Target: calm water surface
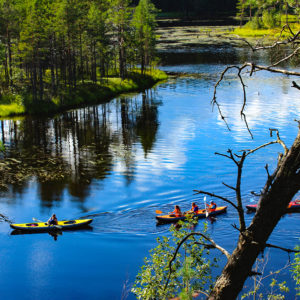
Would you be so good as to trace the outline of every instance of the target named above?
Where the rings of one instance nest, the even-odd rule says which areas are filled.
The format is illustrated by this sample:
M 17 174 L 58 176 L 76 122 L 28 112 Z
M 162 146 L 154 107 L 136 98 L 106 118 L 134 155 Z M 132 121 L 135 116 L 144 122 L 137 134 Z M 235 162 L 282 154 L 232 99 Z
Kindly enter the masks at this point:
M 149 249 L 156 245 L 155 238 L 168 233 L 169 226 L 156 226 L 155 209 L 170 211 L 175 204 L 180 204 L 185 211 L 194 200 L 203 206 L 202 198 L 193 195 L 193 189 L 202 189 L 234 199 L 234 193 L 223 186 L 222 181 L 234 186 L 236 169 L 230 161 L 213 153 L 225 153 L 229 148 L 234 150 L 249 149 L 274 139 L 269 136 L 268 128 L 277 128 L 289 147 L 298 131 L 295 119 L 299 119 L 300 106 L 299 92 L 291 87 L 291 78 L 259 72 L 250 79 L 245 75 L 248 97 L 247 114 L 249 125 L 254 135 L 253 141 L 240 118 L 239 112 L 242 99 L 241 87 L 233 74 L 229 74 L 217 94 L 230 127 L 230 132 L 210 104 L 214 84 L 227 64 L 238 63 L 250 58 L 247 49 L 220 48 L 194 49 L 190 52 L 162 53 L 162 70 L 192 74 L 179 78 L 173 78 L 144 93 L 119 97 L 107 104 L 70 111 L 50 119 L 27 118 L 20 120 L 4 120 L 1 124 L 1 138 L 6 147 L 5 157 L 18 159 L 29 168 L 35 165 L 35 170 L 27 180 L 16 186 L 8 186 L 8 190 L 1 193 L 0 203 L 1 213 L 14 222 L 28 222 L 34 217 L 45 221 L 53 211 L 62 219 L 89 217 L 94 219 L 91 229 L 63 233 L 55 238 L 47 233 L 39 234 L 13 235 L 7 222 L 0 222 L 1 261 L 0 280 L 0 295 L 5 299 L 121 299 L 125 289 L 130 287 Z M 244 172 L 242 192 L 245 204 L 257 201 L 249 192 L 261 190 L 266 179 L 265 164 L 274 167 L 281 148 L 277 145 L 264 149 L 248 158 Z M 228 251 L 233 250 L 233 241 L 238 237 L 231 224 L 238 223 L 237 214 L 230 206 L 226 214 L 218 217 L 217 222 L 208 225 L 209 234 Z M 283 217 L 271 238 L 271 242 L 287 247 L 292 247 L 299 242 L 299 228 L 300 214 L 290 214 Z M 270 254 L 267 271 L 283 267 L 289 257 L 274 249 Z M 263 63 L 273 57 L 252 57 Z M 246 219 L 249 224 L 254 214 L 247 214 Z M 39 172 L 45 172 L 50 175 L 47 180 Z M 283 277 L 290 282 L 290 276 L 287 272 Z M 131 293 L 127 299 L 135 299 Z

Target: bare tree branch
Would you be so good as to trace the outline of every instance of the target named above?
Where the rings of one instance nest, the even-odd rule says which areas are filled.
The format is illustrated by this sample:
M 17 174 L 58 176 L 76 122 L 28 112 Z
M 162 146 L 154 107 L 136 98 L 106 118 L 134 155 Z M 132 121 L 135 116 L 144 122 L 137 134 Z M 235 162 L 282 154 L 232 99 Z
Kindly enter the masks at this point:
M 286 252 L 291 253 L 300 253 L 300 250 L 295 250 L 291 249 L 278 246 L 271 244 L 267 243 L 266 242 L 265 247 L 279 249 Z
M 300 49 L 300 47 L 297 48 L 293 51 L 295 52 L 293 52 L 289 55 L 283 58 L 270 66 L 271 67 L 273 67 L 283 62 L 288 60 L 297 54 Z
M 262 273 L 261 272 L 257 272 L 252 270 L 249 274 L 249 277 L 253 276 L 262 275 Z
M 238 207 L 231 201 L 224 197 L 217 195 L 213 193 L 208 192 L 199 190 L 192 190 L 198 194 L 202 194 L 210 196 L 221 200 L 228 203 L 233 206 L 237 211 L 238 209 Z
M 228 155 L 217 152 L 215 152 L 215 155 L 217 155 L 225 157 L 230 159 L 237 165 L 238 165 L 238 161 L 235 159 L 231 149 L 228 149 L 227 152 L 228 153 L 230 154 Z
M 228 188 L 233 190 L 236 191 L 236 188 L 229 185 L 223 182 L 221 183 Z
M 300 90 L 300 86 L 294 81 L 292 81 L 292 87 L 296 88 Z
M 289 61 L 293 57 L 299 54 L 300 50 L 299 45 L 293 52 L 286 56 L 280 59 L 268 66 L 259 65 L 251 62 L 246 62 L 241 66 L 234 65 L 230 66 L 227 66 L 221 74 L 219 79 L 215 85 L 214 90 L 213 97 L 211 102 L 213 107 L 216 105 L 218 109 L 220 117 L 225 123 L 229 131 L 230 129 L 229 125 L 227 122 L 225 117 L 222 112 L 220 103 L 217 100 L 216 93 L 217 95 L 217 89 L 220 85 L 229 71 L 234 69 L 237 70 L 237 76 L 241 84 L 243 92 L 243 101 L 242 106 L 240 112 L 241 117 L 244 122 L 247 129 L 252 139 L 253 135 L 249 126 L 246 116 L 245 109 L 247 101 L 246 94 L 246 86 L 243 80 L 242 71 L 247 70 L 250 66 L 250 77 L 254 72 L 261 71 L 267 71 L 269 72 L 300 77 L 300 72 L 277 68 L 275 67 L 284 62 Z M 293 44 L 295 45 L 299 43 L 300 30 L 294 34 L 289 25 L 286 25 L 282 28 L 279 39 L 271 45 L 267 46 L 258 46 L 253 47 L 246 39 L 240 38 L 228 38 L 243 41 L 250 47 L 253 52 L 256 51 L 270 49 L 284 45 Z M 287 30 L 292 35 L 285 40 L 282 41 L 280 40 L 282 33 Z M 292 86 L 300 90 L 300 86 L 294 81 Z
M 275 73 L 279 73 L 281 74 L 295 76 L 299 77 L 300 76 L 300 72 L 294 71 L 289 71 L 289 70 L 273 68 L 271 64 L 271 66 L 265 66 L 259 65 L 252 63 L 248 63 L 250 62 L 246 63 L 240 68 L 244 67 L 243 68 L 243 69 L 247 66 L 251 67 L 254 71 L 255 73 L 256 69 L 258 70 L 263 70 Z

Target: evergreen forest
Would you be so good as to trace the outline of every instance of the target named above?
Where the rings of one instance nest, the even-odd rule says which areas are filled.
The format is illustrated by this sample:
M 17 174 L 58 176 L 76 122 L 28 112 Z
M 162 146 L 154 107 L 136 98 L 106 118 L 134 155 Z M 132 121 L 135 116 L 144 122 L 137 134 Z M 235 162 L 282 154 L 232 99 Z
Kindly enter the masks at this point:
M 68 101 L 75 101 L 82 91 L 84 97 L 88 97 L 87 90 L 92 95 L 97 84 L 102 82 L 100 94 L 110 93 L 107 86 L 114 84 L 115 89 L 121 81 L 109 82 L 107 78 L 120 78 L 122 82 L 126 78 L 138 75 L 133 72 L 145 74 L 146 69 L 154 65 L 155 61 L 155 36 L 154 32 L 156 25 L 155 18 L 156 10 L 153 4 L 148 0 L 140 0 L 135 7 L 129 0 L 0 0 L 1 41 L 0 46 L 0 86 L 1 104 L 23 104 L 29 111 L 33 111 L 37 103 L 43 104 L 45 111 L 49 110 L 49 105 L 66 105 Z

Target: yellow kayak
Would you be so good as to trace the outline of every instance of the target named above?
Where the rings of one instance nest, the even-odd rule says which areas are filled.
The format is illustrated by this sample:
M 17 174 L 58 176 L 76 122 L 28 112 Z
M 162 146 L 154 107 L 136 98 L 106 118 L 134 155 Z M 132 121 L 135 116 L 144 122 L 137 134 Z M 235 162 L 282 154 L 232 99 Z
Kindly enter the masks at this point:
M 70 220 L 58 221 L 58 225 L 50 225 L 46 222 L 36 222 L 30 223 L 14 224 L 10 224 L 11 228 L 18 230 L 25 231 L 32 231 L 30 232 L 37 231 L 55 231 L 73 229 L 84 227 L 88 225 L 92 222 L 92 219 L 79 219 L 75 220 Z

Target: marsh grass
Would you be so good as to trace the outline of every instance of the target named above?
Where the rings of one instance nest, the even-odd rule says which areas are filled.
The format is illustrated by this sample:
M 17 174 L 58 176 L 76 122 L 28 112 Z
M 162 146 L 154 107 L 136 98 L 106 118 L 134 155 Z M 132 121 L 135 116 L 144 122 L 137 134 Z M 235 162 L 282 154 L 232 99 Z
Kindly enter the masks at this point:
M 244 37 L 264 37 L 264 36 L 270 39 L 278 39 L 281 35 L 281 38 L 285 38 L 290 36 L 290 33 L 286 31 L 281 32 L 282 28 L 264 29 L 253 29 L 247 26 L 245 26 L 240 28 L 234 28 L 236 29 L 232 32 L 235 34 Z M 300 29 L 300 24 L 292 24 L 294 25 L 290 27 L 296 32 Z

